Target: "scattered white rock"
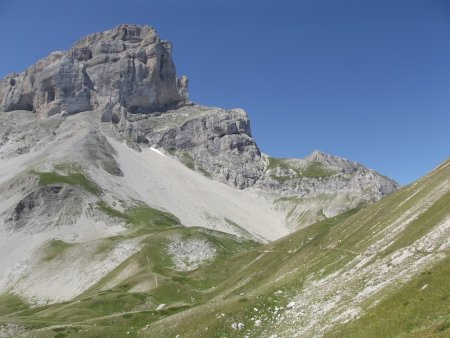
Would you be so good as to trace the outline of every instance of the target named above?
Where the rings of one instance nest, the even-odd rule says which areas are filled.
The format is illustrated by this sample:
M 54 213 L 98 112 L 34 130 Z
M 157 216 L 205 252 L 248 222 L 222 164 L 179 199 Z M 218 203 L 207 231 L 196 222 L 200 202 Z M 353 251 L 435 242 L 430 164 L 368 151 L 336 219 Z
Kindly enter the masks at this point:
M 18 336 L 22 334 L 26 331 L 24 327 L 18 324 L 14 323 L 5 323 L 7 324 L 0 325 L 0 336 L 1 338 L 6 337 L 4 338 L 10 337 L 14 337 Z
M 262 321 L 258 319 L 259 320 L 255 320 L 255 326 L 259 327 L 261 325 Z
M 293 309 L 296 303 L 292 301 L 292 302 L 289 303 L 286 307 L 287 310 Z
M 158 310 L 162 310 L 166 305 L 167 304 L 161 304 L 156 308 L 157 312 Z
M 232 323 L 231 327 L 235 330 L 239 330 L 243 329 L 245 325 L 243 323 L 239 323 L 233 322 L 235 323 Z
M 172 256 L 173 263 L 176 269 L 180 271 L 188 271 L 193 270 L 200 266 L 201 264 L 214 258 L 216 254 L 216 248 L 208 241 L 204 239 L 192 238 L 184 239 L 179 235 L 175 235 L 170 238 L 170 242 L 167 249 L 168 253 Z

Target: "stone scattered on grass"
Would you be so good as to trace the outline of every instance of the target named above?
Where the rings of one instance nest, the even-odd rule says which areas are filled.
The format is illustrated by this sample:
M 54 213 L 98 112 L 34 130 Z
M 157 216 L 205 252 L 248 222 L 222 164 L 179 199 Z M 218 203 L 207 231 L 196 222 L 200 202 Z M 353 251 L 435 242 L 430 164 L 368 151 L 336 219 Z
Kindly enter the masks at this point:
M 209 261 L 215 257 L 216 253 L 216 248 L 208 241 L 204 239 L 191 238 L 185 239 L 178 235 L 175 235 L 170 238 L 171 241 L 167 249 L 169 254 L 171 255 L 174 266 L 178 271 L 188 271 L 196 269 L 203 263 Z
M 231 327 L 235 330 L 241 330 L 246 326 L 242 323 L 238 323 L 234 322 L 235 323 L 232 323 Z
M 166 305 L 167 304 L 161 304 L 155 309 L 158 311 L 163 309 Z

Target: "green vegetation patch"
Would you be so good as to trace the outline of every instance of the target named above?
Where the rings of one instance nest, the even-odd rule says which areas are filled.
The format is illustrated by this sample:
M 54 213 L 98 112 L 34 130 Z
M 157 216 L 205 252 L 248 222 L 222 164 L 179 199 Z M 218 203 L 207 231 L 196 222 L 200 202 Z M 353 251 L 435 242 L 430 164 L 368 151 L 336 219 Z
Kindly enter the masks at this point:
M 211 174 L 205 169 L 203 167 L 199 166 L 198 166 L 197 170 L 206 177 L 208 178 L 212 178 Z
M 35 175 L 39 177 L 39 186 L 43 186 L 53 184 L 60 184 L 77 185 L 94 194 L 98 196 L 101 195 L 102 191 L 100 187 L 96 183 L 80 172 L 71 172 L 67 175 L 62 175 L 56 172 L 40 172 L 32 169 L 31 174 Z
M 47 261 L 55 259 L 57 257 L 66 250 L 71 247 L 75 245 L 64 241 L 56 239 L 51 239 L 48 243 L 44 248 L 44 260 L 48 260 Z
M 246 230 L 246 229 L 238 224 L 227 218 L 223 219 L 241 236 L 246 238 L 258 241 L 258 242 L 263 240 L 262 239 Z
M 210 172 L 203 167 L 197 163 L 196 164 L 195 160 L 187 151 L 183 150 L 178 150 L 174 148 L 171 148 L 166 151 L 170 154 L 170 155 L 175 157 L 185 166 L 190 169 L 199 173 L 208 178 L 212 178 L 212 176 Z
M 103 200 L 97 202 L 97 206 L 99 207 L 102 212 L 111 217 L 119 218 L 124 220 L 127 221 L 131 221 L 125 214 L 115 209 L 110 206 L 104 201 Z
M 0 295 L 0 316 L 3 316 L 12 313 L 25 310 L 29 308 L 29 306 L 18 296 L 14 294 L 3 294 L 5 295 Z
M 134 225 L 140 226 L 155 225 L 161 227 L 180 225 L 180 221 L 177 217 L 170 213 L 155 209 L 145 205 L 141 205 L 133 208 L 128 209 L 124 211 L 124 215 L 129 218 Z
M 190 155 L 186 152 L 182 152 L 182 153 L 180 156 L 180 161 L 188 168 L 192 170 L 195 170 L 195 164 L 194 160 L 191 155 Z
M 79 173 L 83 171 L 83 170 L 82 166 L 78 163 L 74 162 L 64 162 L 66 163 L 62 163 L 56 164 L 53 166 L 56 171 L 64 174 L 67 175 L 71 173 Z
M 269 157 L 269 162 L 267 168 L 269 170 L 274 170 L 278 168 L 285 170 L 291 170 L 295 172 L 294 174 L 290 175 L 282 175 L 271 174 L 270 176 L 274 179 L 278 181 L 282 182 L 293 179 L 297 179 L 305 177 L 310 178 L 315 178 L 328 177 L 336 174 L 336 172 L 320 162 L 306 162 L 304 167 L 294 165 L 289 163 L 289 159 L 279 158 L 275 158 Z
M 111 290 L 107 290 L 94 295 L 82 298 L 78 301 L 65 304 L 61 304 L 48 309 L 38 314 L 40 317 L 56 319 L 67 322 L 75 322 L 113 314 L 116 313 L 125 313 L 133 310 L 137 306 L 144 303 L 148 295 L 141 293 L 129 293 L 126 287 L 118 287 Z
M 176 226 L 181 224 L 177 217 L 170 213 L 152 208 L 144 204 L 139 205 L 125 210 L 122 212 L 111 207 L 104 201 L 98 201 L 97 205 L 101 211 L 111 217 L 119 218 L 128 224 L 133 226 L 135 230 L 140 230 L 133 235 L 142 235 L 147 232 L 145 231 L 159 229 L 165 227 Z

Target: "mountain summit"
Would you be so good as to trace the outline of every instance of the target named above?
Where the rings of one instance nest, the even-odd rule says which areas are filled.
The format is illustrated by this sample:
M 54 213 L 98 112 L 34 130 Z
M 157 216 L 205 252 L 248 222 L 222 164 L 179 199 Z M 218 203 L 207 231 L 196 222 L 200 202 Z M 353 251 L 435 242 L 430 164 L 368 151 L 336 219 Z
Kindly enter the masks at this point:
M 161 40 L 155 30 L 151 26 L 121 25 L 114 29 L 91 35 L 77 42 L 68 52 L 54 52 L 21 74 L 12 74 L 4 79 L 0 86 L 0 111 L 25 110 L 33 111 L 42 116 L 49 116 L 60 113 L 68 115 L 84 111 L 100 109 L 105 110 L 105 119 L 112 119 L 110 111 L 120 111 L 149 113 L 188 103 L 187 77 L 177 78 L 171 54 L 173 49 L 168 41 Z

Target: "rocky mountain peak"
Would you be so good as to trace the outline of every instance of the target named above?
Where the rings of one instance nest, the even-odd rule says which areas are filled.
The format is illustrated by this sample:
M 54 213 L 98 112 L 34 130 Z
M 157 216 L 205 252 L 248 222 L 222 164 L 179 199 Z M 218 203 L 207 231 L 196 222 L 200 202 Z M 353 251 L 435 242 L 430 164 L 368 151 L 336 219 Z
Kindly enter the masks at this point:
M 339 168 L 340 171 L 347 173 L 351 173 L 364 168 L 361 164 L 346 159 L 341 157 L 336 156 L 323 152 L 319 150 L 315 150 L 309 155 L 304 159 L 313 162 L 318 162 L 332 167 Z
M 312 161 L 316 161 L 320 162 L 331 157 L 332 157 L 332 155 L 325 153 L 319 150 L 314 150 L 311 154 L 306 157 L 305 159 Z
M 0 82 L 0 111 L 27 110 L 36 112 L 41 116 L 50 116 L 56 114 L 70 115 L 83 111 L 102 109 L 107 113 L 105 119 L 113 119 L 113 112 L 145 113 L 164 110 L 168 108 L 182 105 L 188 102 L 188 81 L 186 77 L 177 78 L 176 71 L 172 58 L 172 47 L 170 42 L 161 40 L 155 29 L 149 26 L 129 25 L 119 25 L 114 29 L 90 35 L 80 40 L 68 51 L 51 53 L 50 55 L 20 74 L 12 73 Z

